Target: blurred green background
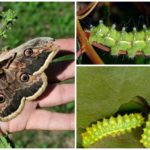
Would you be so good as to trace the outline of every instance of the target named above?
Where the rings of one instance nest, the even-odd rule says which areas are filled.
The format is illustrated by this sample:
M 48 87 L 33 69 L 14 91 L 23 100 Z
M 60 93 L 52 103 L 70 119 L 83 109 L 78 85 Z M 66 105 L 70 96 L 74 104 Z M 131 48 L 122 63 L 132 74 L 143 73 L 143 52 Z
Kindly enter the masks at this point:
M 7 35 L 8 35 L 8 38 L 2 42 L 1 43 L 2 45 L 6 46 L 14 47 L 30 39 L 41 36 L 47 36 L 52 37 L 56 39 L 57 38 L 74 37 L 74 3 L 48 2 L 8 2 L 10 3 L 2 2 L 4 3 L 0 3 L 0 11 L 6 11 L 9 9 L 11 9 L 17 12 L 18 19 L 17 20 L 12 27 L 12 30 L 9 31 Z
M 17 20 L 12 27 L 12 29 L 7 32 L 7 39 L 0 39 L 0 43 L 1 47 L 8 47 L 13 48 L 25 42 L 30 39 L 37 37 L 46 36 L 56 38 L 54 39 L 61 38 L 65 38 L 74 37 L 74 3 L 67 2 L 63 3 L 57 2 L 0 2 L 0 12 L 7 11 L 9 8 L 17 12 L 18 19 Z M 23 148 L 47 148 L 54 147 L 52 148 L 66 147 L 70 147 L 68 148 L 74 147 L 74 132 L 72 131 L 35 131 L 23 131 L 21 132 L 15 133 L 12 135 L 12 139 L 14 142 L 16 147 Z M 74 112 L 74 102 L 68 104 L 54 107 L 55 108 L 49 108 L 53 111 L 62 112 Z

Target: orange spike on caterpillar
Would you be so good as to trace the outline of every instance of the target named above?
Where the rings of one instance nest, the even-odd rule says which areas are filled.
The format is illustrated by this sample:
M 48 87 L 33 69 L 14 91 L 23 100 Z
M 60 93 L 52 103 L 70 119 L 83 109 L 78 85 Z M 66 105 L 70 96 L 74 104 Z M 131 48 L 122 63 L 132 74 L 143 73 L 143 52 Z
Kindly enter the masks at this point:
M 130 57 L 134 57 L 136 54 L 136 52 L 140 52 L 139 51 L 145 55 L 150 55 L 150 30 L 148 29 L 147 29 L 146 25 L 143 25 L 143 30 L 139 31 L 137 31 L 136 27 L 133 27 L 133 31 L 131 32 L 127 32 L 125 27 L 122 28 L 122 31 L 118 31 L 116 30 L 116 26 L 114 23 L 111 27 L 105 26 L 102 20 L 100 20 L 99 23 L 99 25 L 94 27 L 93 25 L 91 28 L 91 32 L 89 40 L 90 43 L 97 42 L 95 43 L 101 44 L 110 48 L 111 50 L 111 54 L 113 55 L 117 55 L 119 51 L 127 51 L 128 56 Z
M 118 115 L 115 119 L 115 117 L 110 117 L 109 119 L 105 119 L 104 117 L 103 121 L 98 121 L 97 124 L 93 124 L 92 127 L 90 127 L 86 128 L 86 132 L 85 132 L 81 134 L 82 138 L 82 146 L 84 147 L 88 147 L 93 144 L 99 140 L 100 140 L 105 137 L 110 135 L 113 136 L 117 136 L 126 132 L 130 132 L 131 130 L 132 129 L 141 126 L 143 124 L 144 120 L 143 116 L 139 113 L 133 113 L 135 114 L 131 114 L 127 115 L 127 114 L 123 116 Z

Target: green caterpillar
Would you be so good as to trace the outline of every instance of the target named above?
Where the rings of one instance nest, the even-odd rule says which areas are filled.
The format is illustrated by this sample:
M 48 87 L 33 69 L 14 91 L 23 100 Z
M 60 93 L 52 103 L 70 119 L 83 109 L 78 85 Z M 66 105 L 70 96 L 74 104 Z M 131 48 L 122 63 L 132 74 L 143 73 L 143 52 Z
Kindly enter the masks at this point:
M 99 140 L 100 140 L 105 137 L 109 135 L 115 136 L 118 135 L 122 134 L 128 131 L 131 131 L 131 129 L 141 126 L 144 122 L 144 120 L 143 116 L 139 113 L 135 113 L 133 114 L 127 115 L 127 114 L 123 116 L 118 115 L 116 118 L 112 117 L 109 119 L 103 119 L 103 121 L 102 122 L 98 121 L 97 124 L 93 124 L 92 127 L 90 127 L 86 128 L 86 132 L 85 132 L 81 134 L 82 138 L 82 146 L 84 147 L 88 147 Z
M 126 32 L 125 27 L 123 27 L 121 32 L 116 30 L 116 26 L 114 25 L 111 26 L 113 27 L 108 27 L 104 25 L 102 20 L 101 19 L 99 25 L 95 27 L 91 27 L 91 29 L 89 41 L 92 44 L 94 41 L 98 43 L 106 46 L 110 48 L 111 50 L 111 54 L 113 55 L 117 55 L 120 50 L 126 51 L 129 57 L 135 57 L 133 56 L 137 53 L 135 52 L 141 51 L 143 54 L 148 55 L 150 54 L 150 30 L 147 29 L 146 25 L 143 25 L 143 30 L 138 32 L 137 31 L 135 27 L 134 27 L 132 32 Z
M 144 129 L 144 133 L 142 135 L 142 139 L 140 141 L 146 148 L 150 148 L 150 114 L 148 117 L 148 121 L 146 123 L 146 127 Z

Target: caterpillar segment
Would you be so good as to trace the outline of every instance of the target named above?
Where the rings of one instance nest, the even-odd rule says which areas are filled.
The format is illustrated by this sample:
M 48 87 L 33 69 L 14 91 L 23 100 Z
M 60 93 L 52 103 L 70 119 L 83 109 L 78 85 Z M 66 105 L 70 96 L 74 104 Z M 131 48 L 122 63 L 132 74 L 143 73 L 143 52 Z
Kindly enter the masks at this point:
M 104 138 L 105 137 L 110 135 L 114 137 L 114 136 L 118 136 L 118 135 L 126 133 L 131 131 L 131 129 L 141 126 L 143 124 L 144 120 L 143 116 L 139 113 L 133 113 L 135 114 L 131 114 L 127 115 L 127 114 L 123 116 L 119 115 L 115 118 L 116 117 L 111 117 L 108 119 L 103 119 L 103 121 L 97 121 L 97 124 L 93 124 L 91 127 L 87 127 L 85 132 L 81 134 L 82 138 L 82 146 L 84 147 L 88 147 L 98 141 Z
M 119 55 L 117 54 L 121 51 L 127 51 L 124 53 L 127 53 L 129 57 L 133 57 L 136 55 L 141 54 L 146 55 L 150 55 L 150 30 L 147 29 L 146 25 L 143 25 L 143 30 L 139 31 L 137 31 L 136 27 L 133 27 L 133 31 L 131 32 L 127 32 L 125 27 L 122 28 L 122 31 L 117 31 L 116 29 L 116 25 L 114 24 L 110 27 L 105 26 L 102 20 L 100 20 L 98 26 L 91 26 L 91 32 L 90 36 L 89 41 L 92 45 L 93 42 L 109 47 L 111 50 L 111 54 L 114 55 Z
M 148 119 L 146 123 L 146 127 L 143 129 L 144 131 L 142 135 L 142 137 L 140 141 L 146 148 L 150 148 L 150 115 L 149 113 Z

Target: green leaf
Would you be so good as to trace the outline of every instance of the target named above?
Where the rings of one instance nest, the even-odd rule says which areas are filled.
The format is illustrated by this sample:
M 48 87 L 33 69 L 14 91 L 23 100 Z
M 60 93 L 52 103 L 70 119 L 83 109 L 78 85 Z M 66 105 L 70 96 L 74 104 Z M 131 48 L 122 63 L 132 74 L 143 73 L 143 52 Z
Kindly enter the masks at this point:
M 130 113 L 133 107 L 134 111 L 150 113 L 147 108 L 150 103 L 150 69 L 147 67 L 78 67 L 77 72 L 78 72 L 77 77 L 77 117 L 78 139 L 78 147 L 81 147 L 81 138 L 80 134 L 85 130 L 85 128 L 89 126 L 94 122 L 103 118 L 113 116 L 119 111 L 125 109 L 126 113 Z M 141 137 L 142 128 L 138 128 L 133 132 L 113 138 L 109 137 L 111 139 L 105 139 L 98 142 L 90 147 L 117 147 L 121 148 L 128 147 L 143 147 L 139 141 Z M 148 103 L 147 105 L 138 100 L 134 100 L 138 97 L 144 99 Z M 126 107 L 125 104 L 129 104 Z M 140 102 L 142 103 L 140 107 Z
M 0 37 L 7 38 L 6 30 L 7 31 L 9 29 L 11 29 L 12 24 L 16 21 L 17 17 L 16 12 L 10 9 L 8 11 L 4 12 L 2 12 L 0 16 L 1 16 L 0 27 Z
M 144 114 L 145 114 L 149 113 L 150 109 L 150 107 L 146 100 L 141 97 L 137 96 L 139 97 L 135 97 L 130 101 L 126 103 L 122 104 L 117 112 L 117 114 L 122 114 L 131 112 L 129 113 L 140 112 Z
M 0 136 L 0 148 L 12 148 L 10 141 L 9 142 L 8 137 L 2 136 Z

